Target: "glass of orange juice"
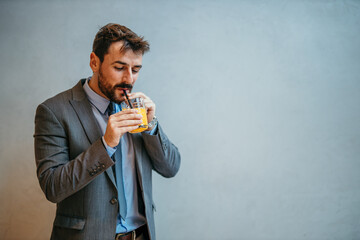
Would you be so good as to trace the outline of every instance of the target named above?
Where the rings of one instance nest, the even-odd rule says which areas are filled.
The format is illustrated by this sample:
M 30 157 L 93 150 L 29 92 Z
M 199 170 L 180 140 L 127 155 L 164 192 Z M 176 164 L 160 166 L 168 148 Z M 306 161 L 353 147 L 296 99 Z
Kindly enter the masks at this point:
M 137 129 L 130 131 L 130 133 L 138 133 L 147 130 L 148 126 L 147 116 L 146 111 L 145 105 L 143 99 L 138 97 L 138 98 L 131 99 L 129 100 L 131 104 L 132 108 L 138 110 L 138 113 L 142 115 L 142 123 L 140 124 L 139 125 Z M 126 99 L 126 101 L 123 101 L 121 104 L 122 111 L 125 111 L 131 109 Z

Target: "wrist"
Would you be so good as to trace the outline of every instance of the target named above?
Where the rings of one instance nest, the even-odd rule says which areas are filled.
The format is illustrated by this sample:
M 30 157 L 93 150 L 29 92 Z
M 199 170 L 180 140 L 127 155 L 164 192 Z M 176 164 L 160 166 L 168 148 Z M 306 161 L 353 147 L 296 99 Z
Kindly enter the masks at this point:
M 109 147 L 114 148 L 118 145 L 117 144 L 112 142 L 113 141 L 109 141 L 109 139 L 107 139 L 106 135 L 103 136 L 104 144 Z
M 158 121 L 156 116 L 154 115 L 152 119 L 148 124 L 148 129 L 146 130 L 150 131 L 156 126 Z
M 103 135 L 102 139 L 101 139 L 104 146 L 107 152 L 110 157 L 114 154 L 117 148 L 115 147 L 110 147 L 106 142 L 104 138 L 104 137 Z

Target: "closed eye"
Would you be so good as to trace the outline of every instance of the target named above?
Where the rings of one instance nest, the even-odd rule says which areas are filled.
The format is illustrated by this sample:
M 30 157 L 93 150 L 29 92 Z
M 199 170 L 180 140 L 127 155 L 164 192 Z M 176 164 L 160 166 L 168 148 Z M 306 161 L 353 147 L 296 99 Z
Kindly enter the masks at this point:
M 133 73 L 138 73 L 142 67 L 141 65 L 137 65 L 133 67 L 132 70 Z
M 113 67 L 117 70 L 120 71 L 124 69 L 123 67 L 118 68 L 120 67 Z

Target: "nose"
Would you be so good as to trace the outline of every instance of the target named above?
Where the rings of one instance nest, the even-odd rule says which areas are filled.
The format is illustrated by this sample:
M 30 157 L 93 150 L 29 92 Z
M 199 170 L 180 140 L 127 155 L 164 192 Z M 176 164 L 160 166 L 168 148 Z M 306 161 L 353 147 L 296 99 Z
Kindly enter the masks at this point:
M 125 70 L 127 71 L 124 71 L 123 79 L 123 83 L 124 82 L 131 84 L 133 83 L 133 75 L 132 70 L 130 67 Z

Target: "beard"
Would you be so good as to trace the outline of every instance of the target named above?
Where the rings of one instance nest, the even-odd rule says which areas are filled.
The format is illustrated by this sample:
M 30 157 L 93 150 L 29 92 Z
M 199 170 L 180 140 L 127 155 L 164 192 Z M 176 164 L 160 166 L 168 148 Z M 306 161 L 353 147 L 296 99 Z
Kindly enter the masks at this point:
M 104 77 L 101 70 L 101 66 L 100 66 L 98 82 L 98 86 L 100 90 L 109 100 L 118 104 L 120 104 L 124 99 L 124 95 L 122 91 L 121 92 L 120 94 L 116 94 L 116 89 L 119 88 L 127 88 L 131 92 L 133 86 L 130 84 L 123 83 L 117 84 L 113 86 L 111 85 L 105 76 Z

